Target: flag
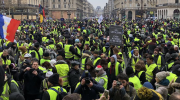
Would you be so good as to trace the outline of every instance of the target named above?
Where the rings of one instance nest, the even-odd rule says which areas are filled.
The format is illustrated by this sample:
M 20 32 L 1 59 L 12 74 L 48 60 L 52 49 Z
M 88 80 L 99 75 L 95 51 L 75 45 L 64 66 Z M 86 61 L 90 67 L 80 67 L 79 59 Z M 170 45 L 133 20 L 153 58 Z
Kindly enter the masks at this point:
M 102 21 L 103 19 L 103 16 L 101 15 L 98 20 L 99 25 Z
M 40 22 L 41 24 L 43 22 L 43 18 L 46 18 L 44 9 L 39 3 L 39 10 Z
M 0 14 L 0 34 L 1 38 L 6 39 L 12 42 L 14 41 L 16 31 L 17 31 L 19 24 L 20 26 L 21 21 L 17 20 L 4 16 Z

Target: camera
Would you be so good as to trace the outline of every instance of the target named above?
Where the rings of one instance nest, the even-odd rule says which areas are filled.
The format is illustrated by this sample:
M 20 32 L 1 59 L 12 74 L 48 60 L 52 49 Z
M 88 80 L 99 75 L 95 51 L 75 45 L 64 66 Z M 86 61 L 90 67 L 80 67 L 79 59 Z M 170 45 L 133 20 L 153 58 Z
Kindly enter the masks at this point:
M 118 81 L 116 81 L 116 85 L 115 88 L 119 89 L 120 87 L 121 84 L 122 86 L 122 83 Z
M 86 85 L 90 84 L 90 81 L 89 74 L 88 70 L 85 70 L 85 83 Z

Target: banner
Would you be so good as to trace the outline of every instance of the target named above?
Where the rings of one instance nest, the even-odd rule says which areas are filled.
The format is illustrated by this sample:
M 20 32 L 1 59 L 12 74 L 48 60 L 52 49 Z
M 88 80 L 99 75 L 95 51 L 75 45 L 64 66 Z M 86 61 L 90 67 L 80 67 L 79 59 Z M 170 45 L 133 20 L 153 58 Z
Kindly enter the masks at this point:
M 111 25 L 109 29 L 109 34 L 110 38 L 109 36 L 109 41 L 110 45 L 123 46 L 123 28 L 120 26 L 115 26 Z
M 99 25 L 103 20 L 103 16 L 101 15 L 98 20 Z

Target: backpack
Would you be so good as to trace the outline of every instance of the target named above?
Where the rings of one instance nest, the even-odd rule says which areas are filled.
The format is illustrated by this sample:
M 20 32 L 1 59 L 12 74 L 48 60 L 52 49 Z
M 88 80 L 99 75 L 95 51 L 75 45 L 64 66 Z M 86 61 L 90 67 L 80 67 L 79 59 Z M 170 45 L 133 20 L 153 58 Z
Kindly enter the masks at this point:
M 63 88 L 61 86 L 60 89 L 61 87 L 61 92 L 60 92 L 53 88 L 49 88 L 54 91 L 58 94 L 56 100 L 61 100 L 68 94 L 65 92 L 63 92 Z

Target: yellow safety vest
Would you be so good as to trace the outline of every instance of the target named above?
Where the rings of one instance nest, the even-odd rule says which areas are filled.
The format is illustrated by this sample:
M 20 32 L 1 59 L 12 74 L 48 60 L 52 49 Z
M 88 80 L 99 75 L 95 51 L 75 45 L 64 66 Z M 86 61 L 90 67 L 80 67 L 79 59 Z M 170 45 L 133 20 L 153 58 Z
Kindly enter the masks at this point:
M 135 63 L 135 61 L 133 57 L 131 59 L 131 66 L 135 72 L 135 67 L 136 63 L 140 60 L 139 59 L 138 57 Z
M 106 53 L 106 47 L 103 47 L 103 53 Z
M 73 58 L 73 56 L 72 52 L 69 51 L 71 46 L 73 45 L 65 45 L 64 49 L 65 51 L 65 58 L 68 59 Z
M 104 89 L 107 89 L 108 79 L 107 75 L 106 75 L 102 77 L 97 77 L 94 79 L 98 82 L 101 80 L 99 79 L 103 79 L 104 80 L 104 84 L 103 85 Z
M 169 80 L 170 83 L 176 76 L 177 78 L 177 75 L 170 72 L 170 75 L 165 78 Z
M 82 58 L 81 62 L 81 64 L 82 62 L 81 67 L 82 65 L 81 70 L 84 70 L 86 61 L 87 58 Z
M 35 52 L 35 59 L 36 57 L 39 61 L 40 59 L 38 53 L 34 50 L 29 50 L 30 55 L 32 52 Z
M 156 63 L 158 67 L 159 71 L 161 67 L 161 55 L 159 55 L 158 58 L 157 63 Z M 153 56 L 154 58 L 154 55 Z
M 62 47 L 63 49 L 63 43 L 61 42 L 57 43 L 60 44 Z
M 133 83 L 134 87 L 136 90 L 137 91 L 140 87 L 141 89 L 142 85 L 138 77 L 134 75 L 134 77 L 130 77 L 129 80 L 129 82 Z
M 115 75 L 116 77 L 119 73 L 119 64 L 121 63 L 117 62 L 116 61 L 115 68 Z M 108 63 L 108 68 L 112 67 L 111 66 L 111 62 Z
M 9 97 L 10 89 L 7 81 L 4 85 L 3 90 L 1 97 L 3 100 L 9 100 Z
M 139 79 L 144 71 L 140 71 L 138 74 L 138 77 Z
M 44 79 L 43 82 L 43 87 L 44 89 L 48 89 L 48 86 L 47 79 Z
M 44 68 L 41 66 L 39 66 L 38 69 L 42 71 L 44 72 L 42 73 L 47 73 L 47 72 L 46 68 Z
M 170 62 L 172 63 L 168 64 L 168 69 L 170 69 L 174 63 L 175 62 Z
M 77 48 L 77 54 L 81 55 L 81 51 L 77 46 L 76 50 Z M 74 59 L 77 60 L 81 59 L 77 56 L 75 55 L 74 55 Z
M 50 62 L 52 60 L 47 59 L 49 60 L 45 59 L 41 59 L 40 61 L 40 65 L 41 65 L 45 62 Z
M 5 62 L 3 58 L 2 60 L 2 64 L 5 65 L 11 65 L 11 60 L 7 59 L 6 60 Z M 0 54 L 0 58 L 3 53 L 2 51 Z
M 97 62 L 102 58 L 98 57 L 94 60 L 93 65 L 93 66 L 97 67 L 95 66 Z
M 55 64 L 55 69 L 56 67 L 57 72 L 59 75 L 63 80 L 63 86 L 67 86 L 69 82 L 68 81 L 68 76 L 69 68 L 68 64 L 57 64 L 56 66 Z
M 51 89 L 48 89 L 47 91 L 50 97 L 50 100 L 56 100 L 58 94 L 57 93 L 57 92 Z M 60 86 L 53 86 L 55 87 L 50 87 L 60 92 L 62 92 Z M 63 92 L 67 92 L 66 93 L 68 92 L 63 88 L 62 87 Z
M 40 55 L 41 59 L 43 56 L 43 48 L 40 47 L 38 51 Z
M 151 64 L 148 68 L 148 65 L 146 65 L 146 80 L 148 80 L 148 82 L 152 82 L 151 81 L 153 78 L 153 70 L 158 66 L 155 64 Z

